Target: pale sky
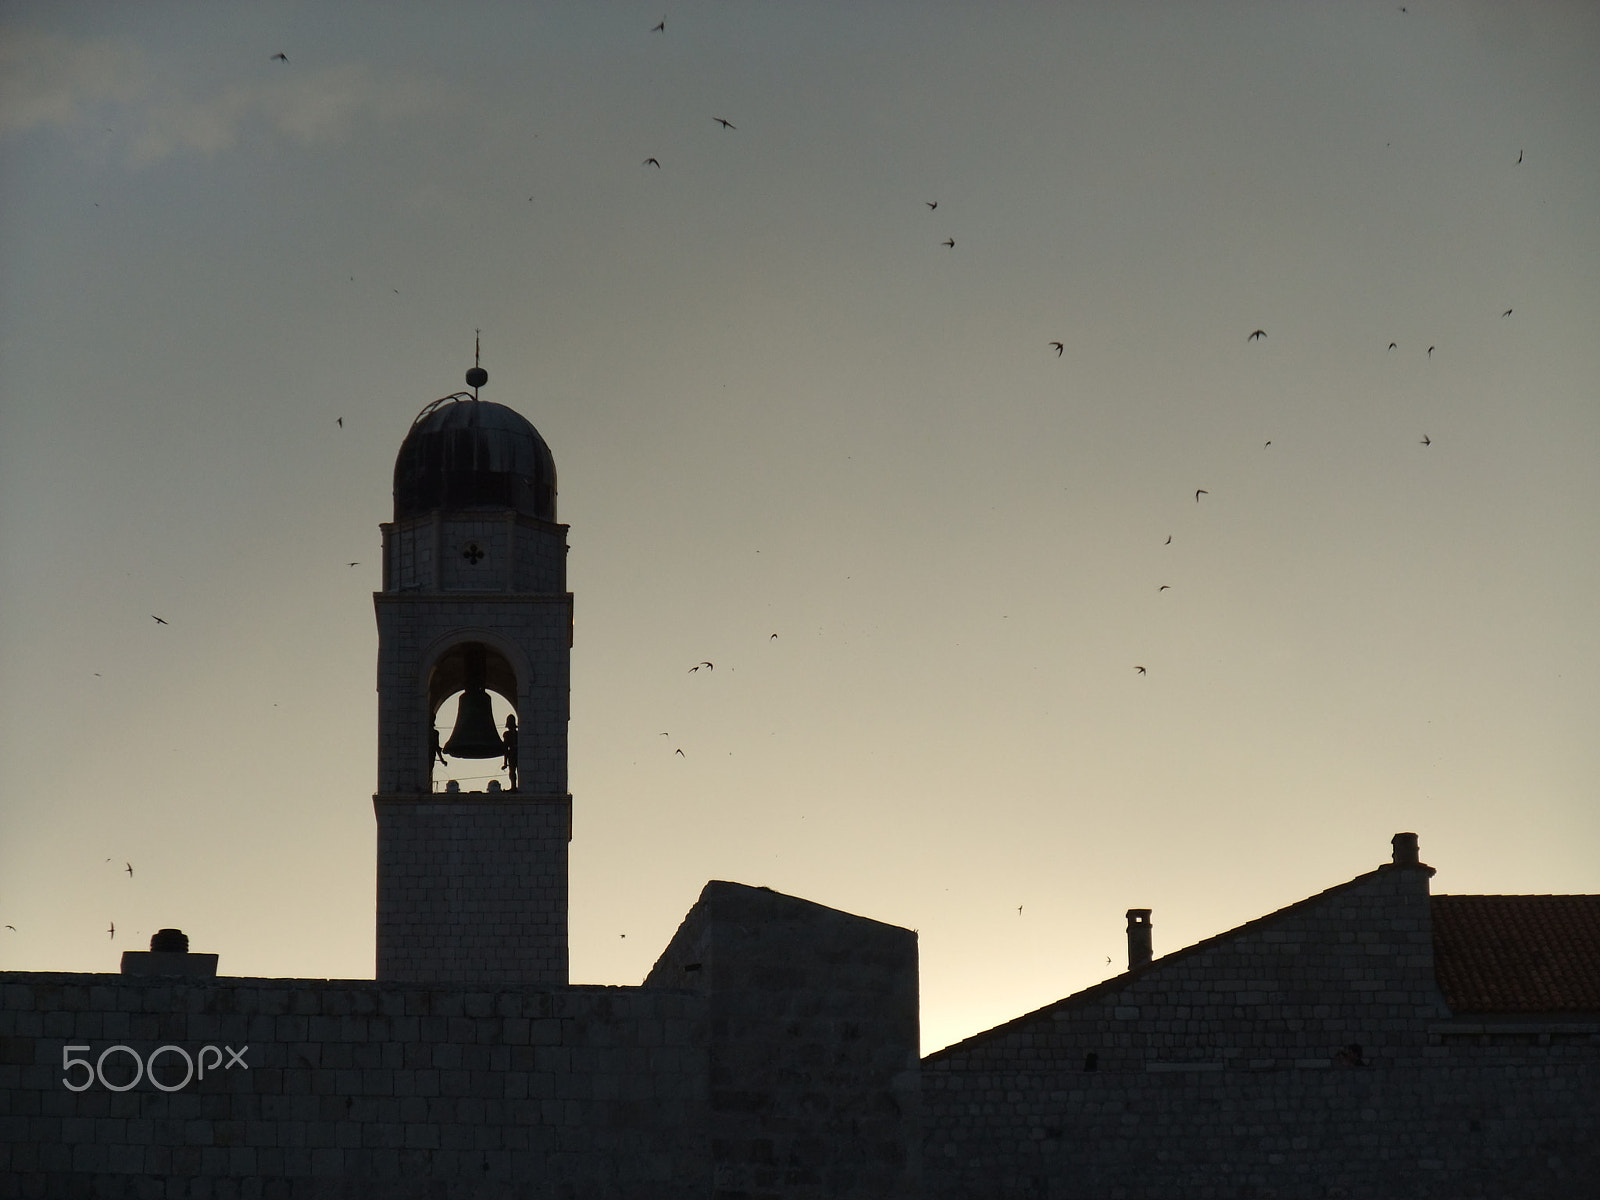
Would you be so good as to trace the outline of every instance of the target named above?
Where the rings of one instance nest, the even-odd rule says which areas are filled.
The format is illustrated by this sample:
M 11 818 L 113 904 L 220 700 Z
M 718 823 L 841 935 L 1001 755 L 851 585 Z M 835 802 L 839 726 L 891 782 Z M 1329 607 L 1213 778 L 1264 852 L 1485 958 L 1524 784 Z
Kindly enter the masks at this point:
M 1600 892 L 1600 10 L 1590 4 L 439 4 L 0 4 L 0 925 L 0 966 L 106 972 L 160 926 L 178 925 L 230 975 L 367 978 L 374 968 L 375 590 L 395 452 L 419 408 L 460 387 L 480 328 L 490 398 L 528 416 L 555 453 L 576 611 L 571 733 L 573 982 L 638 984 L 708 878 L 763 885 L 920 932 L 924 1047 L 932 1049 L 1093 983 L 1123 967 L 1125 909 L 1151 907 L 1158 955 L 1263 914 L 1385 862 L 1394 831 L 1417 831 L 1438 893 Z

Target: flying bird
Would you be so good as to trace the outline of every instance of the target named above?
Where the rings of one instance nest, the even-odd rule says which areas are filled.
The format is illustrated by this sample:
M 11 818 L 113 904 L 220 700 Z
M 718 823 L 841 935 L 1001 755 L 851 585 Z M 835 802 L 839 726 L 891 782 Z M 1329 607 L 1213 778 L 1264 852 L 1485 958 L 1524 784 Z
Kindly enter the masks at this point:
M 1164 543 L 1164 545 L 1169 545 L 1172 541 L 1172 537 L 1170 534 Z
M 1137 665 L 1133 668 L 1141 675 L 1147 675 L 1146 667 Z
M 953 237 L 948 239 L 942 244 L 949 248 L 953 248 L 955 244 Z
M 1264 443 L 1264 448 L 1270 447 L 1272 443 L 1270 439 Z
M 134 873 L 131 863 L 125 863 L 125 869 L 130 878 L 132 877 Z
M 1247 341 L 1262 339 L 1267 336 L 1264 330 L 1258 329 L 1248 336 Z
M 938 206 L 938 202 L 925 202 L 926 206 L 930 208 L 930 210 L 936 210 Z
M 282 52 L 280 52 L 270 57 L 272 58 L 268 61 L 281 61 L 287 64 L 289 60 L 286 54 Z
M 664 32 L 665 26 L 664 18 L 660 23 L 651 29 L 652 32 Z
M 1509 308 L 1501 314 L 1502 318 L 1506 317 L 1512 314 L 1514 310 Z
M 165 625 L 169 623 L 158 616 L 152 615 L 152 619 L 156 621 L 159 625 Z
M 771 633 L 769 640 L 774 640 L 779 636 L 775 633 Z
M 1064 352 L 1064 344 L 1060 342 L 1050 342 L 1049 345 L 1057 350 L 1058 358 L 1062 356 Z
M 1019 917 L 1022 913 L 1024 905 L 1019 905 L 1017 910 Z
M 1436 347 L 1430 346 L 1427 351 L 1427 356 L 1431 358 L 1431 355 Z
M 108 933 L 110 938 L 114 939 L 115 933 L 115 927 L 114 922 L 111 922 L 109 926 Z
M 661 165 L 657 159 L 653 157 L 645 159 L 642 165 L 652 165 L 659 169 L 660 169 Z
M 1518 166 L 1523 160 L 1523 151 L 1519 148 L 1519 156 L 1517 162 Z
M 1423 444 L 1425 446 L 1431 445 L 1431 440 L 1426 433 L 1420 441 L 1420 444 Z
M 685 757 L 681 748 L 674 751 L 676 755 Z
M 353 567 L 361 564 L 358 562 L 350 562 L 346 564 L 349 567 Z
M 726 129 L 736 130 L 738 128 L 725 119 L 718 117 L 712 118 Z
M 1158 588 L 1158 592 L 1164 590 L 1169 590 L 1172 585 L 1162 585 Z
M 342 417 L 336 419 L 337 426 L 342 429 Z
M 1113 960 L 1109 957 L 1107 957 L 1106 962 L 1108 965 L 1112 963 Z
M 3 927 L 14 932 L 17 931 L 15 926 L 8 924 Z
M 1388 346 L 1388 350 L 1392 350 L 1398 347 L 1396 342 L 1391 342 Z
M 1199 502 L 1199 497 L 1202 495 L 1209 494 L 1208 490 L 1202 489 L 1197 489 L 1195 495 L 1197 503 Z

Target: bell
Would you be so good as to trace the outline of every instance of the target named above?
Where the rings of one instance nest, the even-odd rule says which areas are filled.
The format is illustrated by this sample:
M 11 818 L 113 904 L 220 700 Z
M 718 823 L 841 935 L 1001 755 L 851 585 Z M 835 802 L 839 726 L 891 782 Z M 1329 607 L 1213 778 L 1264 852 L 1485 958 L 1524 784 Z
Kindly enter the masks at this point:
M 460 697 L 456 722 L 452 735 L 442 749 L 451 758 L 494 758 L 503 756 L 504 746 L 495 726 L 489 694 L 483 687 L 467 688 Z

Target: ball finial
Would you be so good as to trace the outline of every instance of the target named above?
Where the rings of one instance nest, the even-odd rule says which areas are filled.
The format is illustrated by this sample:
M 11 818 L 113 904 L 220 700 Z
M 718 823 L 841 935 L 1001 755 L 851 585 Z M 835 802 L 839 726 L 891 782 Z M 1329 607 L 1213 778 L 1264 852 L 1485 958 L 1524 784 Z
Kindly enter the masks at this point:
M 486 370 L 475 366 L 467 371 L 465 379 L 469 387 L 477 388 L 486 384 L 488 377 Z

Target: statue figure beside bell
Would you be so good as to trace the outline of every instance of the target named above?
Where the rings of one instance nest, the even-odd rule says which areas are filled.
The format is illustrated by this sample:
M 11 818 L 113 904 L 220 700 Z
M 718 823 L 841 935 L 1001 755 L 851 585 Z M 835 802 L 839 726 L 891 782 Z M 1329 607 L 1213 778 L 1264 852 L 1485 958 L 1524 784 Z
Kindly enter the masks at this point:
M 507 714 L 505 721 L 505 731 L 502 740 L 504 750 L 503 767 L 509 772 L 509 791 L 518 792 L 518 739 L 516 718 L 514 714 Z

